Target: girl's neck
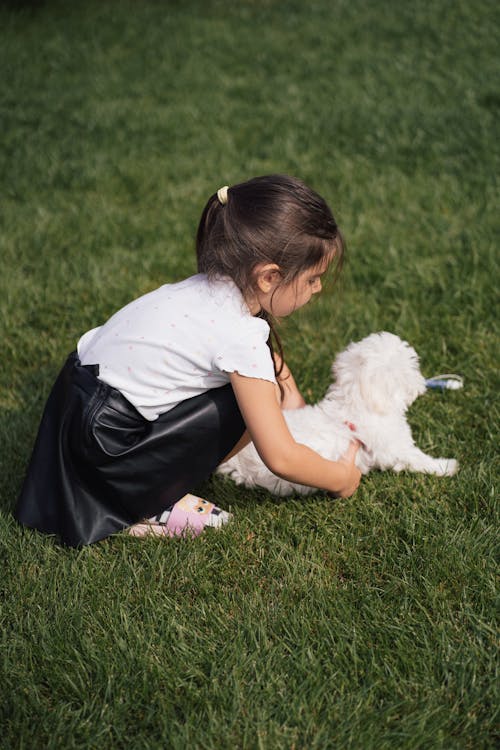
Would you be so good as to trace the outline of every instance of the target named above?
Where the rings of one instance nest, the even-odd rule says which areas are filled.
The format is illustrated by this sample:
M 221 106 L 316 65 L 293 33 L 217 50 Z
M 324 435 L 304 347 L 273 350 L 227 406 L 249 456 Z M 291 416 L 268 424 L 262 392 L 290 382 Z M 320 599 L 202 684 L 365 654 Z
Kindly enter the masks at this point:
M 244 300 L 252 316 L 256 316 L 260 313 L 262 309 L 260 304 L 256 296 L 252 293 L 244 296 Z

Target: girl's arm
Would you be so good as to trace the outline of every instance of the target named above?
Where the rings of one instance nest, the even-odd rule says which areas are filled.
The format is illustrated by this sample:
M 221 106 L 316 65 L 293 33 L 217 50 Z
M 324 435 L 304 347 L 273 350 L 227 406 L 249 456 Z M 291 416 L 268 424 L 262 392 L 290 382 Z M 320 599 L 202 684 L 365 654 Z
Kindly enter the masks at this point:
M 241 412 L 249 433 L 262 460 L 273 473 L 290 481 L 326 490 L 342 497 L 348 497 L 353 494 L 359 485 L 361 474 L 353 462 L 360 444 L 353 442 L 345 456 L 336 462 L 325 459 L 308 447 L 295 441 L 291 435 L 276 398 L 274 383 L 264 380 L 242 376 L 235 372 L 230 375 L 232 385 Z

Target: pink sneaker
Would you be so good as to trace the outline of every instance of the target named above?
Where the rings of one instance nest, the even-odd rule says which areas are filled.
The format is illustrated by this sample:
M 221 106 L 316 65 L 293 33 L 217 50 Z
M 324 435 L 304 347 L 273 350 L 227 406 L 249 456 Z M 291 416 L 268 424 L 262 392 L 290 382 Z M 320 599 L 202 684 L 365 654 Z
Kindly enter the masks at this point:
M 181 536 L 187 533 L 193 536 L 197 536 L 207 527 L 218 528 L 229 521 L 232 516 L 227 512 L 222 510 L 209 501 L 191 494 L 186 494 L 169 509 L 158 515 L 130 527 L 128 531 L 130 535 L 140 537 L 150 535 L 171 536 Z

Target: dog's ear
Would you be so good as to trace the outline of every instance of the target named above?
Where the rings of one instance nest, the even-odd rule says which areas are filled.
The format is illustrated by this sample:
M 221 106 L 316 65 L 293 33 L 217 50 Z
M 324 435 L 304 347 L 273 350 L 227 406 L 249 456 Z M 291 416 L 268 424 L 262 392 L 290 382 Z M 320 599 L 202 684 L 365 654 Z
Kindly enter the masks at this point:
M 425 381 L 418 370 L 405 370 L 396 366 L 397 362 L 390 366 L 365 362 L 364 366 L 360 368 L 359 377 L 359 384 L 360 394 L 367 406 L 371 411 L 381 415 L 393 412 L 405 411 L 418 395 L 425 391 Z
M 394 408 L 394 399 L 396 398 L 394 378 L 387 372 L 386 368 L 371 364 L 365 360 L 359 370 L 359 388 L 361 397 L 370 411 L 383 415 L 391 412 Z
M 336 390 L 340 389 L 346 399 L 361 399 L 367 410 L 377 414 L 384 414 L 403 411 L 414 401 L 416 397 L 425 391 L 425 381 L 419 369 L 418 357 L 414 349 L 396 336 L 387 332 L 380 332 L 369 336 L 359 342 L 351 343 L 337 358 L 333 365 L 333 372 L 336 378 Z

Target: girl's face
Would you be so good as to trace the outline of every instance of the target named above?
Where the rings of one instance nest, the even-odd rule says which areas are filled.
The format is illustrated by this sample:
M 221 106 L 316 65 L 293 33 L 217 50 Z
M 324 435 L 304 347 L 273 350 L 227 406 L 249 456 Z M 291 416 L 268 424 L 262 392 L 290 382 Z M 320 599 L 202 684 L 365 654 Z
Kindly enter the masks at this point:
M 260 307 L 275 317 L 286 317 L 309 302 L 313 295 L 320 292 L 322 288 L 321 277 L 328 268 L 329 262 L 322 262 L 319 266 L 307 270 L 299 274 L 296 279 L 288 284 L 283 284 L 279 270 L 272 271 L 268 279 L 268 288 L 260 290 L 257 296 Z
M 321 276 L 324 271 L 318 271 L 318 269 L 312 269 L 302 273 L 292 282 L 287 285 L 281 285 L 277 287 L 270 300 L 270 312 L 276 317 L 286 317 L 309 302 L 313 295 L 322 291 Z

